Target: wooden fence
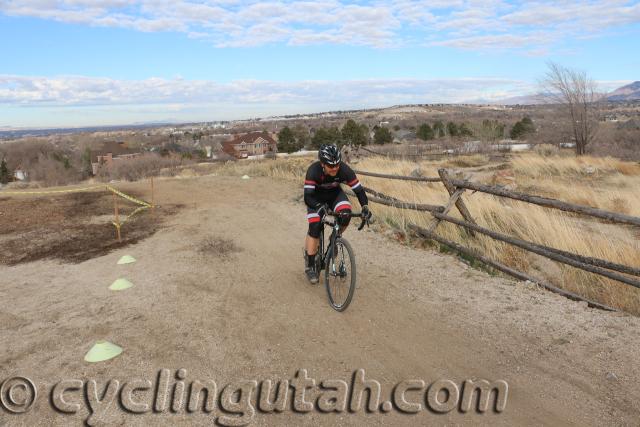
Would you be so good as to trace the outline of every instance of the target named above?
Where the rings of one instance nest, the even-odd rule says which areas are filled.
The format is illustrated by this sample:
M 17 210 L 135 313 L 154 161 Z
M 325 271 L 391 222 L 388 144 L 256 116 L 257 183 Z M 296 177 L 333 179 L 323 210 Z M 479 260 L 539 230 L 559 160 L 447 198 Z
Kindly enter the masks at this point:
M 405 202 L 366 187 L 363 188 L 370 195 L 369 199 L 373 202 L 402 209 L 409 209 L 428 212 L 434 217 L 427 229 L 414 224 L 408 224 L 408 228 L 421 237 L 436 241 L 466 255 L 474 258 L 496 269 L 519 279 L 530 281 L 552 291 L 574 300 L 587 302 L 589 306 L 607 310 L 616 311 L 613 308 L 557 287 L 545 281 L 534 277 L 487 257 L 475 250 L 444 238 L 436 234 L 437 227 L 443 221 L 462 227 L 473 237 L 478 233 L 558 262 L 635 287 L 640 289 L 640 281 L 634 277 L 640 277 L 640 269 L 596 258 L 585 256 L 527 241 L 490 230 L 477 224 L 462 197 L 466 189 L 512 199 L 541 206 L 592 217 L 616 223 L 640 227 L 640 218 L 566 202 L 554 199 L 510 191 L 503 188 L 476 183 L 466 180 L 452 179 L 446 169 L 438 169 L 439 177 L 421 177 L 389 175 L 357 170 L 356 174 L 380 178 L 422 182 L 442 182 L 450 197 L 446 206 L 438 206 Z M 463 219 L 459 219 L 448 215 L 455 205 Z

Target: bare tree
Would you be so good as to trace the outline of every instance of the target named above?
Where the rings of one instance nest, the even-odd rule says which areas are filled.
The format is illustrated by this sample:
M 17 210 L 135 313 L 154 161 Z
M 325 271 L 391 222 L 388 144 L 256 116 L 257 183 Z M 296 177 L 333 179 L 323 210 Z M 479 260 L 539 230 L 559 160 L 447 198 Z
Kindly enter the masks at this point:
M 566 113 L 575 142 L 577 155 L 584 155 L 586 151 L 586 146 L 593 140 L 598 123 L 598 115 L 599 109 L 596 83 L 584 72 L 568 68 L 553 62 L 548 62 L 548 70 L 542 83 L 544 95 L 549 102 L 561 105 Z

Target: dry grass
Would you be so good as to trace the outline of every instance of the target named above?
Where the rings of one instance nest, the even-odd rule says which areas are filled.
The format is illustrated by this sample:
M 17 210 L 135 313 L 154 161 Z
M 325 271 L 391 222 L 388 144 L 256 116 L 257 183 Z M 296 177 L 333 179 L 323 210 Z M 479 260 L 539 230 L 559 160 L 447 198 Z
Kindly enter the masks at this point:
M 640 266 L 639 230 L 630 227 L 608 224 L 592 219 L 534 205 L 500 198 L 480 193 L 465 193 L 464 199 L 469 209 L 479 224 L 495 231 L 583 255 L 600 258 L 635 267 Z M 509 174 L 518 190 L 640 217 L 640 164 L 609 158 L 553 156 L 545 152 L 541 155 L 536 153 L 519 154 L 511 159 Z M 547 280 L 573 292 L 632 313 L 640 314 L 640 290 L 602 277 L 547 260 L 506 244 L 497 242 L 487 237 L 470 238 L 458 226 L 442 223 L 437 230 L 441 236 L 474 248 L 490 257 Z M 423 176 L 437 176 L 437 168 L 454 166 L 460 174 L 471 174 L 471 180 L 489 183 L 495 180 L 495 173 L 465 170 L 462 165 L 473 167 L 489 165 L 487 156 L 477 155 L 449 160 L 417 162 L 405 161 L 391 161 L 378 157 L 365 158 L 356 165 L 357 169 L 388 174 L 409 175 L 418 168 Z M 368 187 L 408 202 L 444 205 L 449 198 L 441 183 L 421 183 L 360 176 L 361 181 Z M 302 178 L 311 159 L 279 159 L 265 162 L 237 162 L 226 165 L 218 171 L 224 174 L 246 174 L 298 180 Z M 404 229 L 408 222 L 428 227 L 432 219 L 429 214 L 377 205 L 373 208 L 376 216 L 392 226 Z M 460 217 L 455 208 L 450 215 Z
M 119 180 L 136 181 L 147 177 L 163 175 L 164 176 L 174 176 L 186 165 L 192 165 L 195 163 L 178 155 L 172 155 L 164 157 L 158 154 L 152 153 L 146 153 L 138 157 L 127 160 L 114 161 L 113 165 L 109 168 L 105 167 L 100 168 L 98 174 L 98 178 L 104 181 Z
M 213 236 L 209 236 L 199 243 L 198 251 L 203 254 L 215 256 L 225 258 L 233 254 L 242 251 L 233 241 L 228 239 L 220 238 Z

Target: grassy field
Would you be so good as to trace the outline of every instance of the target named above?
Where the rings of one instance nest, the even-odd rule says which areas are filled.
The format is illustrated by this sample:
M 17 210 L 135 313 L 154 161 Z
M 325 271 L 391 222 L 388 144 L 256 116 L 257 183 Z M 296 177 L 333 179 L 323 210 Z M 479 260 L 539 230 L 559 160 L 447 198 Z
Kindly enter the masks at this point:
M 353 167 L 361 170 L 389 174 L 408 175 L 418 170 L 424 176 L 437 176 L 437 169 L 443 167 L 459 177 L 467 177 L 476 182 L 504 185 L 524 193 L 534 194 L 640 217 L 640 164 L 609 158 L 583 157 L 578 159 L 572 155 L 525 153 L 514 155 L 509 160 L 491 161 L 486 155 L 476 155 L 436 161 L 413 162 L 372 157 L 359 160 Z M 635 267 L 640 266 L 640 229 L 605 223 L 594 219 L 480 193 L 471 194 L 467 192 L 463 197 L 470 211 L 479 224 L 495 231 L 583 255 L 600 258 Z M 512 246 L 481 236 L 472 238 L 455 225 L 442 223 L 437 230 L 441 236 L 474 248 L 492 258 L 547 280 L 567 290 L 635 314 L 640 314 L 640 290 L 605 278 L 554 262 Z M 448 194 L 441 183 L 426 183 L 392 180 L 361 176 L 361 180 L 366 186 L 404 201 L 444 205 L 448 199 Z M 267 161 L 227 163 L 216 172 L 222 174 L 247 174 L 255 176 L 268 176 L 301 181 L 311 159 L 292 158 Z M 377 217 L 394 228 L 403 229 L 408 222 L 428 227 L 432 219 L 429 214 L 392 208 L 375 204 L 371 207 Z M 460 216 L 455 208 L 451 215 Z

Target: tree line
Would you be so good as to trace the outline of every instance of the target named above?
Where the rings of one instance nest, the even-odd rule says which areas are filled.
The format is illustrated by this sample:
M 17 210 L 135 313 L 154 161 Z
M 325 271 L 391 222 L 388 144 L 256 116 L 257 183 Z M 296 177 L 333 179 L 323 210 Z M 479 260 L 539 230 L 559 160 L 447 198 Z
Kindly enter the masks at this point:
M 324 144 L 335 144 L 340 147 L 349 145 L 385 144 L 393 141 L 393 133 L 388 127 L 375 125 L 371 130 L 366 124 L 350 119 L 340 128 L 336 126 L 318 128 L 313 134 L 304 126 L 299 124 L 292 128 L 286 126 L 278 132 L 278 152 L 291 153 L 306 148 L 317 149 Z M 444 122 L 439 120 L 430 124 L 425 122 L 419 125 L 416 131 L 416 138 L 425 141 L 440 139 L 446 137 L 455 138 L 474 137 L 489 141 L 504 139 L 506 125 L 495 120 L 487 120 L 478 125 L 472 126 L 464 122 L 458 123 L 452 121 Z M 524 117 L 513 125 L 509 133 L 511 139 L 523 139 L 535 132 L 535 127 L 530 117 Z M 400 127 L 396 125 L 393 130 L 398 131 Z
M 278 132 L 278 152 L 292 153 L 306 147 L 312 149 L 317 149 L 324 144 L 334 144 L 340 147 L 347 145 L 366 145 L 371 143 L 378 144 L 383 144 L 392 142 L 393 136 L 390 130 L 386 127 L 377 125 L 372 128 L 373 137 L 368 126 L 362 123 L 358 124 L 354 119 L 349 119 L 340 129 L 338 126 L 324 127 L 315 130 L 312 137 L 307 128 L 301 125 L 296 125 L 293 129 L 286 126 Z

